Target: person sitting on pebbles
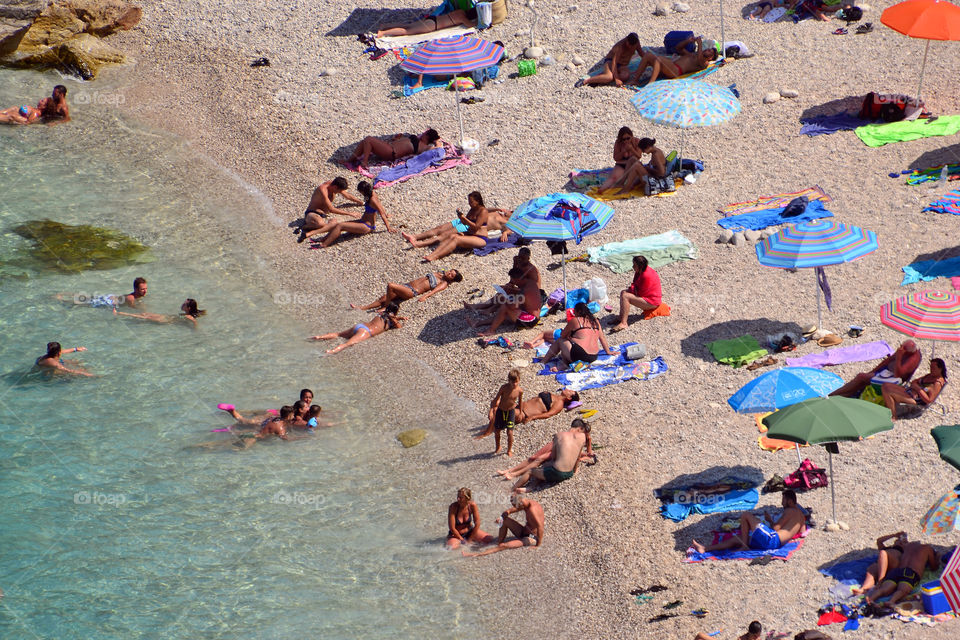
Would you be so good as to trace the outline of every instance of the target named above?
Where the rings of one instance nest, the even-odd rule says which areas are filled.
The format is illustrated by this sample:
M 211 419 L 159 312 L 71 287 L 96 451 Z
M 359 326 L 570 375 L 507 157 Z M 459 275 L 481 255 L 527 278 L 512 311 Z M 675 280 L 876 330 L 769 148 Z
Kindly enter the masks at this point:
M 512 549 L 530 546 L 537 548 L 541 546 L 544 536 L 544 514 L 542 506 L 535 500 L 515 494 L 511 498 L 511 507 L 504 511 L 496 522 L 501 525 L 495 547 L 478 552 L 461 551 L 464 557 L 477 557 Z M 509 516 L 522 511 L 525 515 L 525 524 L 521 524 Z M 507 533 L 512 533 L 515 539 L 506 542 Z
M 362 200 L 347 192 L 348 184 L 345 178 L 338 176 L 333 180 L 323 183 L 314 190 L 307 208 L 304 214 L 304 222 L 292 232 L 299 234 L 298 243 L 302 242 L 313 235 L 321 232 L 320 230 L 326 226 L 328 214 L 335 214 L 355 218 L 359 217 L 357 214 L 339 209 L 334 204 L 334 197 L 340 195 L 355 204 L 363 204 Z
M 531 477 L 549 483 L 559 483 L 571 478 L 578 470 L 581 459 L 581 453 L 585 451 L 588 456 L 592 456 L 591 425 L 578 417 L 572 421 L 570 430 L 557 433 L 554 437 L 550 457 L 545 460 L 537 459 L 524 465 L 520 470 L 513 488 L 513 493 L 523 493 L 527 491 L 525 486 Z M 503 473 L 504 478 L 510 479 L 514 476 Z
M 629 315 L 631 307 L 636 307 L 645 312 L 657 309 L 662 304 L 662 288 L 659 275 L 649 266 L 646 256 L 634 256 L 633 261 L 634 279 L 631 285 L 620 293 L 620 305 L 618 322 L 611 330 L 612 334 L 627 328 Z
M 298 240 L 300 242 L 313 235 L 326 233 L 319 246 L 323 248 L 327 248 L 340 238 L 341 234 L 359 236 L 374 233 L 377 215 L 381 218 L 388 232 L 393 234 L 397 231 L 390 226 L 389 218 L 382 205 L 378 196 L 374 191 L 370 183 L 366 181 L 360 181 L 357 186 L 357 190 L 363 197 L 364 212 L 359 220 L 346 222 L 340 221 L 331 222 L 321 227 L 302 234 Z
M 691 548 L 700 553 L 732 549 L 739 550 L 775 550 L 780 548 L 800 532 L 805 525 L 806 517 L 804 513 L 798 506 L 795 491 L 787 489 L 782 493 L 783 514 L 774 522 L 766 512 L 764 516 L 766 523 L 750 513 L 743 513 L 740 517 L 740 529 L 734 536 L 717 544 L 706 546 L 693 539 Z
M 458 490 L 456 501 L 449 505 L 447 517 L 448 533 L 445 546 L 449 549 L 454 550 L 458 548 L 463 544 L 488 544 L 494 541 L 494 537 L 480 529 L 480 516 L 477 504 L 472 498 L 472 493 L 469 488 L 463 487 Z
M 586 85 L 596 86 L 612 83 L 619 87 L 630 80 L 629 64 L 634 55 L 644 55 L 637 33 L 631 32 L 613 46 L 603 60 L 604 69 L 602 73 L 595 76 L 579 80 L 574 87 Z

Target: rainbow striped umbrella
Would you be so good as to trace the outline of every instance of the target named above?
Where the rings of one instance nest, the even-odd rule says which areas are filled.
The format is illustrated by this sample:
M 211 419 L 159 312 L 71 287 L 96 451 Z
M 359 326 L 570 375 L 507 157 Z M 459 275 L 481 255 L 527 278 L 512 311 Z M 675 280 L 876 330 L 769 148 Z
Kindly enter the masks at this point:
M 429 41 L 422 45 L 410 56 L 400 63 L 400 67 L 409 72 L 420 75 L 454 75 L 488 67 L 498 63 L 503 55 L 503 47 L 492 42 L 461 35 Z M 463 122 L 460 110 L 459 87 L 455 82 L 456 91 L 454 93 L 459 124 L 461 148 L 464 140 Z
M 741 103 L 730 89 L 695 79 L 656 82 L 650 83 L 639 90 L 629 100 L 642 118 L 654 123 L 681 129 L 680 160 L 682 162 L 683 136 L 684 129 L 710 126 L 730 120 L 741 111 Z
M 883 324 L 909 336 L 920 339 L 960 341 L 960 299 L 952 293 L 937 291 L 921 291 L 897 299 L 882 305 L 880 312 L 880 319 Z
M 789 225 L 758 243 L 755 247 L 759 262 L 763 265 L 781 268 L 812 268 L 833 265 L 852 261 L 877 250 L 878 246 L 876 233 L 840 223 L 834 220 L 822 220 Z M 818 287 L 817 292 L 818 318 L 818 326 L 822 325 L 819 291 Z

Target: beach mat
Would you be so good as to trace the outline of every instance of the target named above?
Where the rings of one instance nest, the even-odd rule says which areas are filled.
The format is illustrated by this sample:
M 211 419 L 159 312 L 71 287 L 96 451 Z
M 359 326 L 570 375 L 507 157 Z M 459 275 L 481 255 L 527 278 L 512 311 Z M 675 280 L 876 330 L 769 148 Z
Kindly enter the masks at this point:
M 671 230 L 664 233 L 605 244 L 598 247 L 587 247 L 588 262 L 602 264 L 615 273 L 626 273 L 631 271 L 633 256 L 642 255 L 647 258 L 649 266 L 656 269 L 673 262 L 696 259 L 700 254 L 691 241 L 676 230 Z
M 922 169 L 915 169 L 907 175 L 906 183 L 910 185 L 916 185 L 926 182 L 939 180 L 944 166 L 946 166 L 948 171 L 948 179 L 951 181 L 960 180 L 960 163 L 950 163 L 952 164 L 939 165 Z
M 751 560 L 762 558 L 771 558 L 786 561 L 804 544 L 806 538 L 795 538 L 776 550 L 730 550 L 699 553 L 689 551 L 683 563 L 696 563 L 708 561 Z M 714 544 L 733 535 L 726 532 L 714 532 Z
M 407 47 L 415 47 L 426 42 L 454 36 L 475 34 L 478 30 L 473 27 L 468 27 L 456 26 L 423 34 L 403 36 L 387 36 L 376 38 L 374 42 L 376 47 L 386 50 L 398 50 Z
M 419 78 L 406 74 L 403 79 L 403 88 L 401 92 L 402 97 L 408 97 L 429 89 L 438 88 L 445 88 L 449 85 L 449 80 L 438 79 L 433 76 L 424 76 L 421 87 L 414 87 Z
M 886 357 L 894 352 L 884 340 L 843 347 L 835 347 L 819 353 L 808 354 L 798 358 L 785 358 L 786 366 L 801 366 L 819 368 L 851 362 L 869 361 Z
M 556 375 L 557 383 L 567 389 L 578 391 L 598 388 L 631 380 L 649 380 L 667 372 L 668 368 L 662 357 L 658 357 L 648 362 L 633 362 L 629 365 L 584 370 L 580 372 L 561 372 Z
M 716 223 L 721 227 L 735 232 L 747 230 L 762 230 L 772 226 L 787 224 L 793 224 L 835 216 L 824 205 L 819 199 L 808 202 L 802 214 L 786 217 L 782 215 L 786 207 L 743 213 L 720 218 Z
M 948 116 L 941 116 L 936 119 L 920 119 L 912 121 L 903 121 L 881 124 L 868 125 L 855 129 L 855 133 L 867 146 L 876 147 L 898 142 L 915 140 L 930 137 L 954 135 L 960 131 L 960 115 L 952 115 Z
M 941 277 L 950 278 L 960 276 L 960 256 L 943 260 L 930 260 L 914 262 L 903 267 L 904 277 L 901 283 L 901 287 L 907 285 L 922 281 L 931 281 Z
M 677 501 L 666 501 L 660 508 L 661 517 L 680 523 L 692 514 L 708 515 L 718 513 L 753 510 L 759 502 L 759 490 L 755 487 L 747 489 L 736 489 L 723 493 L 699 496 L 695 502 L 683 500 Z
M 794 191 L 767 196 L 762 196 L 756 199 L 727 205 L 717 210 L 725 216 L 729 216 L 760 211 L 785 208 L 795 197 L 806 196 L 810 202 L 817 200 L 827 203 L 833 199 L 818 185 Z
M 718 362 L 722 364 L 728 364 L 736 368 L 743 366 L 768 354 L 767 350 L 761 347 L 754 336 L 744 335 L 731 339 L 714 341 L 707 344 L 708 349 Z
M 960 190 L 956 190 L 945 194 L 936 200 L 931 202 L 921 210 L 923 212 L 928 212 L 947 213 L 955 215 L 960 215 Z
M 388 163 L 383 162 L 372 164 L 368 167 L 364 168 L 352 162 L 340 162 L 344 167 L 374 180 L 374 188 L 384 188 L 406 181 L 417 176 L 444 171 L 458 166 L 471 164 L 470 158 L 458 152 L 456 148 L 450 143 L 443 141 L 444 154 L 443 159 L 435 163 L 429 163 L 425 162 L 435 150 L 429 150 L 415 156 Z M 411 166 L 424 165 L 413 171 L 407 171 Z M 389 179 L 380 179 L 381 174 Z

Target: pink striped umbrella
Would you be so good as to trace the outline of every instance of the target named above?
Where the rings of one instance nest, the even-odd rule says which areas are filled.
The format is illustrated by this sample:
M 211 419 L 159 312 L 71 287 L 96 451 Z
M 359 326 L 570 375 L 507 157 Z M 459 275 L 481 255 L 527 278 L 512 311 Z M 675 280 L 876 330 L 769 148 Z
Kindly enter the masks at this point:
M 922 291 L 905 296 L 884 304 L 880 311 L 880 319 L 883 324 L 909 336 L 921 339 L 955 341 L 960 341 L 960 299 L 952 293 L 937 291 Z
M 955 613 L 960 614 L 960 552 L 956 548 L 951 556 L 950 560 L 941 575 L 940 580 L 941 588 L 944 595 Z

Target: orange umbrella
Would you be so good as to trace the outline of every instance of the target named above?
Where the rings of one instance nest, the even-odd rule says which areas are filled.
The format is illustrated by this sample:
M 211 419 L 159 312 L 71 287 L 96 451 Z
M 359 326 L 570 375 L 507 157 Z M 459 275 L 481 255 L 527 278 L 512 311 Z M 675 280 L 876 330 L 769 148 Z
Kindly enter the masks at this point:
M 919 100 L 930 40 L 943 40 L 956 41 L 960 40 L 960 7 L 944 0 L 907 0 L 883 10 L 881 18 L 883 24 L 907 36 L 927 40 L 917 94 Z

